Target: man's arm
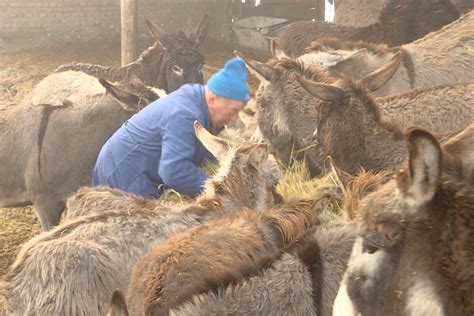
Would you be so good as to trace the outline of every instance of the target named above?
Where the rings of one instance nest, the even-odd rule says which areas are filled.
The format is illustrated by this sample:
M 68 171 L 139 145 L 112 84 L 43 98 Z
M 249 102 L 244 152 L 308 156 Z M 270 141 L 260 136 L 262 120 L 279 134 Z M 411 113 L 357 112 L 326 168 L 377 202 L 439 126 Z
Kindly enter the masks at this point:
M 195 135 L 193 123 L 194 119 L 187 112 L 182 115 L 175 115 L 170 117 L 163 135 L 162 144 L 162 151 L 158 173 L 165 185 L 172 188 L 178 192 L 194 197 L 200 193 L 202 188 L 203 183 L 207 178 L 203 171 L 199 169 L 194 160 L 197 142 Z

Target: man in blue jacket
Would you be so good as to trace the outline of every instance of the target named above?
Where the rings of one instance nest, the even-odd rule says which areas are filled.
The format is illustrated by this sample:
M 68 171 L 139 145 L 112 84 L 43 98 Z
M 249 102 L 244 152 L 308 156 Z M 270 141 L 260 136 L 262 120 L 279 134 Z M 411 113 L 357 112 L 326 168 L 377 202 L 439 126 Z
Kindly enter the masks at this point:
M 158 197 L 163 187 L 172 188 L 178 192 L 193 197 L 201 192 L 203 183 L 207 177 L 198 167 L 212 157 L 195 136 L 194 121 L 198 121 L 215 135 L 226 123 L 237 120 L 239 111 L 244 107 L 249 98 L 249 89 L 246 83 L 247 72 L 245 64 L 242 59 L 235 57 L 226 62 L 224 68 L 212 76 L 205 85 L 195 84 L 186 84 L 174 92 L 150 104 L 132 117 L 120 127 L 104 145 L 99 154 L 93 173 L 93 186 L 104 185 L 141 195 L 151 197 Z

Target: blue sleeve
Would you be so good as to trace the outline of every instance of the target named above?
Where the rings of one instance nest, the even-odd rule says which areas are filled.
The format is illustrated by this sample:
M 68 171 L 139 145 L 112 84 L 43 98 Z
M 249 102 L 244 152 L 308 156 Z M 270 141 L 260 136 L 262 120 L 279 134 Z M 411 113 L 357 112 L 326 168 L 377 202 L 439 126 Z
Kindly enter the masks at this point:
M 195 119 L 188 113 L 179 112 L 169 118 L 162 139 L 162 152 L 158 172 L 159 175 L 165 185 L 172 188 L 178 192 L 194 197 L 198 195 L 202 190 L 203 183 L 207 178 L 203 171 L 199 169 L 194 160 L 197 142 L 195 135 L 193 123 Z

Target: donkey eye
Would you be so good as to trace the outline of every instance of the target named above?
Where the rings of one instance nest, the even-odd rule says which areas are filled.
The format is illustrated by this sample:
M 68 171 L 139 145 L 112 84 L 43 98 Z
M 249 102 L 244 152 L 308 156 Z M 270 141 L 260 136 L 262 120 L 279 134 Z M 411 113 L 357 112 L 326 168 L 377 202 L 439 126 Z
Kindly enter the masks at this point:
M 379 248 L 374 244 L 370 241 L 366 239 L 364 239 L 362 245 L 362 251 L 363 253 L 367 253 L 372 254 L 376 252 Z
M 177 65 L 173 65 L 172 67 L 172 71 L 176 74 L 180 76 L 184 75 L 183 74 L 183 69 Z
M 202 64 L 198 66 L 198 71 L 202 71 L 203 67 L 203 64 Z

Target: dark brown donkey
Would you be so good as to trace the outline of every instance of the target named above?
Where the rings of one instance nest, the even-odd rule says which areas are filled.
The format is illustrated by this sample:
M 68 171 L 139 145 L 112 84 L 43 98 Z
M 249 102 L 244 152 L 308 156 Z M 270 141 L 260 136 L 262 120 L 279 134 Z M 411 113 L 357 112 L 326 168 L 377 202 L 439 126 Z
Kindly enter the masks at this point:
M 429 132 L 415 128 L 409 129 L 406 135 L 408 158 L 395 178 L 389 181 L 359 201 L 356 216 L 359 231 L 348 266 L 335 302 L 333 316 L 360 315 L 474 315 L 474 124 L 470 126 L 442 146 Z
M 429 0 L 391 0 L 381 12 L 379 22 L 365 27 L 356 27 L 325 22 L 317 21 L 300 21 L 290 24 L 283 33 L 280 38 L 280 43 L 287 54 L 296 57 L 302 54 L 307 46 L 313 41 L 325 37 L 338 38 L 346 40 L 362 40 L 374 43 L 385 43 L 391 46 L 395 46 L 411 42 L 422 37 L 426 34 L 438 30 L 443 26 L 459 18 L 460 14 L 456 9 L 449 1 Z
M 153 46 L 146 49 L 139 57 L 136 61 L 119 68 L 114 68 L 98 65 L 79 63 L 71 63 L 60 66 L 56 71 L 59 72 L 70 70 L 81 71 L 95 77 L 105 79 L 112 82 L 122 81 L 127 79 L 132 76 L 135 76 L 147 85 L 160 88 L 169 93 L 177 89 L 185 83 L 203 83 L 203 79 L 201 68 L 204 62 L 204 58 L 198 50 L 199 46 L 207 35 L 209 22 L 206 14 L 196 28 L 194 33 L 188 36 L 183 31 L 179 30 L 173 34 L 169 34 L 158 27 L 150 21 L 146 20 L 147 26 L 150 32 L 156 40 Z
M 469 101 L 474 92 L 474 83 L 464 83 L 414 90 L 391 97 L 375 99 L 370 96 L 369 90 L 374 81 L 378 76 L 370 75 L 360 81 L 356 81 L 349 78 L 344 78 L 332 84 L 326 84 L 309 81 L 301 77 L 297 78 L 301 85 L 317 98 L 319 102 L 314 103 L 318 118 L 313 124 L 316 130 L 314 134 L 314 142 L 319 146 L 324 154 L 332 156 L 336 165 L 345 172 L 355 175 L 359 169 L 379 171 L 386 168 L 395 171 L 406 156 L 405 144 L 403 140 L 403 130 L 411 125 L 421 125 L 441 133 L 436 136 L 443 139 L 472 123 L 473 104 Z M 453 94 L 461 102 L 452 104 L 453 111 L 449 107 L 451 99 L 452 91 L 458 91 Z M 440 118 L 439 113 L 445 114 Z M 437 100 L 435 104 L 430 103 Z

